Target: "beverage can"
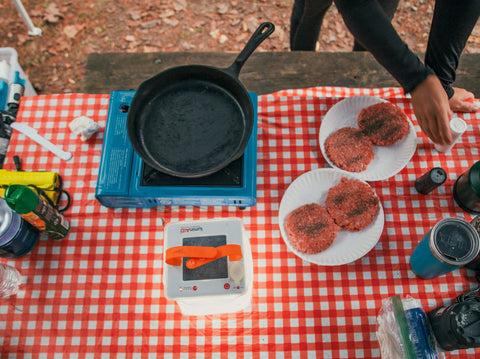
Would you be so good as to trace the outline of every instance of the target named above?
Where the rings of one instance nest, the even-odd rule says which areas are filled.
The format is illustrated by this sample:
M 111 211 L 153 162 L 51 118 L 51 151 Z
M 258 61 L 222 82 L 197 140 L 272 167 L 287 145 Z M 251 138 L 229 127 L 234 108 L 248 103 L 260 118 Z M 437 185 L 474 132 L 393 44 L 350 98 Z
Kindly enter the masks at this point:
M 9 208 L 2 197 L 0 199 L 0 257 L 5 258 L 16 258 L 24 255 L 30 252 L 37 242 L 40 235 L 39 231 L 33 226 Z
M 22 217 L 40 230 L 45 232 L 51 239 L 62 239 L 69 233 L 70 227 L 69 221 L 55 208 L 33 190 L 27 186 L 23 185 L 9 185 L 5 191 L 5 199 L 8 206 Z
M 480 243 L 479 234 L 471 224 L 459 218 L 444 218 L 435 224 L 435 226 L 426 234 L 415 248 L 411 255 L 410 262 L 413 272 L 422 278 L 429 279 L 434 278 L 452 271 L 466 265 L 476 258 L 480 250 Z

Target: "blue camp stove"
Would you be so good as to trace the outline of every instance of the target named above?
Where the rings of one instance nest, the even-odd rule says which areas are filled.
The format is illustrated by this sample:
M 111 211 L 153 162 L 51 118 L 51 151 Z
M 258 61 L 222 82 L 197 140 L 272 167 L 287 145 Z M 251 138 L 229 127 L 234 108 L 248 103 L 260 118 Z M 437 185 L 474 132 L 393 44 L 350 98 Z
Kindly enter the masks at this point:
M 251 135 L 243 155 L 218 172 L 198 178 L 184 178 L 172 176 L 155 170 L 143 161 L 134 150 L 129 140 L 127 130 L 127 118 L 128 110 L 136 91 L 115 91 L 111 93 L 104 135 L 104 139 L 95 196 L 103 206 L 115 208 L 149 208 L 161 205 L 166 206 L 234 206 L 242 208 L 256 205 L 256 170 L 257 148 L 257 94 L 249 92 L 254 110 L 254 122 Z

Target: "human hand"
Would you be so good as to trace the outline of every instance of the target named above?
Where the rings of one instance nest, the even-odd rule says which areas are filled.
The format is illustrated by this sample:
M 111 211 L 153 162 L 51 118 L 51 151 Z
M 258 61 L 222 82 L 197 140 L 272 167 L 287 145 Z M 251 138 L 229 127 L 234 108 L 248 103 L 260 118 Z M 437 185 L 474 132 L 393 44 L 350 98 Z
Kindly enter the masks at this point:
M 434 143 L 441 144 L 448 144 L 452 142 L 452 136 L 449 125 L 450 120 L 453 114 L 450 108 L 448 97 L 437 76 L 432 74 L 430 75 L 411 92 L 412 101 L 411 101 L 416 118 L 422 130 Z
M 479 107 L 474 104 L 473 100 L 475 97 L 473 93 L 464 89 L 460 88 L 453 87 L 454 95 L 450 98 L 449 102 L 450 108 L 453 112 L 475 112 L 479 110 Z

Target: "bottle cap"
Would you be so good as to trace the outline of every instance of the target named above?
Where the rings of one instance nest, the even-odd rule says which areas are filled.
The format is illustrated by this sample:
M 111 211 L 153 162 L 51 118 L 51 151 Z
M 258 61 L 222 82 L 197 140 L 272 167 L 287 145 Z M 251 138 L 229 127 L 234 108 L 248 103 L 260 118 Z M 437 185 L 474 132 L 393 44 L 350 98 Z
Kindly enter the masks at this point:
M 31 212 L 38 204 L 39 199 L 37 194 L 33 190 L 28 187 L 24 185 L 9 185 L 5 191 L 5 199 L 9 207 L 19 214 L 25 214 Z
M 480 249 L 479 234 L 471 224 L 460 219 L 456 218 L 445 218 L 436 224 L 432 230 L 431 244 L 431 248 L 437 255 L 440 260 L 445 263 L 454 266 L 459 266 L 464 265 L 472 261 L 478 254 Z

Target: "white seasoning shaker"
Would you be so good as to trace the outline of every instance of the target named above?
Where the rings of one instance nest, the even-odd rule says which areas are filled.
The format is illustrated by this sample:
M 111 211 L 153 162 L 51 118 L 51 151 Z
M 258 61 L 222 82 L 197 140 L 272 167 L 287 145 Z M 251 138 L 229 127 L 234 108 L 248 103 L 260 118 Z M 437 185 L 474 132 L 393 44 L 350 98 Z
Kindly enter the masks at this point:
M 454 118 L 450 120 L 450 127 L 452 134 L 453 138 L 451 143 L 449 144 L 442 145 L 438 144 L 434 144 L 435 149 L 439 152 L 443 152 L 444 153 L 450 151 L 463 133 L 464 133 L 467 127 L 467 125 L 464 120 L 461 119 L 457 117 Z

